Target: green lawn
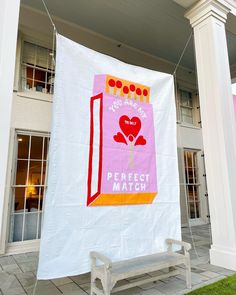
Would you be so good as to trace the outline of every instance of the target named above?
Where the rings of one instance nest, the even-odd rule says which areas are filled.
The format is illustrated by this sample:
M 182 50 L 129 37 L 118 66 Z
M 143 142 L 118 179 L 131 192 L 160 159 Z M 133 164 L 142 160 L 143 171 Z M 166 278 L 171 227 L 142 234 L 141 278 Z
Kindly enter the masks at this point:
M 228 277 L 210 285 L 200 288 L 189 293 L 187 293 L 188 295 L 192 294 L 190 295 L 236 295 L 236 275 L 234 275 L 229 277 Z

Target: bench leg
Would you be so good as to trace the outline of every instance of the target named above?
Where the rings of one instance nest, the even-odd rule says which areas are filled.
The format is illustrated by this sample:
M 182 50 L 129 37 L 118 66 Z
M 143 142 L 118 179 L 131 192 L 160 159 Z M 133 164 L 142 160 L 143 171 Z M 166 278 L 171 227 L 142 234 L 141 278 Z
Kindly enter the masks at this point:
M 186 256 L 185 268 L 186 266 L 186 284 L 188 289 L 191 289 L 192 288 L 191 277 L 191 268 L 190 261 L 190 257 L 189 254 L 187 258 Z
M 104 295 L 110 295 L 110 291 L 111 291 L 109 286 L 110 285 L 104 282 L 102 282 L 103 290 Z
M 96 282 L 96 278 L 92 272 L 91 273 L 91 293 L 89 294 L 94 295 L 96 295 L 95 290 L 96 284 L 95 280 Z
M 111 277 L 109 269 L 108 271 L 107 269 L 104 275 L 104 278 L 101 280 L 103 288 L 104 295 L 110 295 L 111 293 L 112 286 L 111 281 Z

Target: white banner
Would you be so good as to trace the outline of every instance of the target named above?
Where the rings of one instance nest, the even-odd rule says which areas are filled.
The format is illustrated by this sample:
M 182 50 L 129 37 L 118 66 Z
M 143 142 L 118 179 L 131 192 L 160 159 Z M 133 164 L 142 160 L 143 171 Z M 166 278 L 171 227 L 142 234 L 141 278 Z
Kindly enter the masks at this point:
M 52 132 L 49 159 L 48 186 L 45 203 L 45 209 L 37 279 L 49 279 L 80 274 L 90 271 L 89 251 L 97 251 L 107 256 L 114 261 L 122 260 L 166 250 L 165 238 L 181 239 L 178 170 L 177 166 L 176 115 L 173 76 L 127 64 L 84 47 L 58 34 L 57 43 L 56 73 L 53 104 Z

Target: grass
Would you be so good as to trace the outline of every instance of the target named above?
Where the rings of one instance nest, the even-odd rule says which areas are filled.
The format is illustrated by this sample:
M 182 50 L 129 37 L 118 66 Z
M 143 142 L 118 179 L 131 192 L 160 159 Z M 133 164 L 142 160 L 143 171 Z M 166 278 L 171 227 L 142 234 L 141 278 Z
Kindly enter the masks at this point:
M 231 275 L 233 276 L 228 277 L 210 285 L 202 287 L 193 291 L 189 293 L 186 294 L 191 295 L 236 295 L 236 275 Z

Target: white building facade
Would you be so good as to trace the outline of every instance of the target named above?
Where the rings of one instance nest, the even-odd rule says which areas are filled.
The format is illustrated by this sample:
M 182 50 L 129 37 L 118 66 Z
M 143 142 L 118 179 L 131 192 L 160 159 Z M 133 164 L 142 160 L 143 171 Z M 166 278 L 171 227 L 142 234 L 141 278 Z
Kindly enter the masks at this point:
M 213 243 L 210 250 L 211 262 L 217 265 L 236 270 L 236 183 L 234 179 L 236 175 L 236 138 L 231 87 L 231 80 L 236 78 L 236 66 L 229 64 L 225 27 L 229 13 L 234 21 L 236 8 L 235 1 L 212 0 L 190 1 L 169 1 L 171 9 L 174 2 L 172 14 L 178 13 L 179 4 L 188 9 L 182 19 L 190 19 L 189 32 L 193 27 L 197 70 L 197 78 L 194 70 L 179 65 L 176 74 L 176 101 L 180 186 L 181 216 L 183 226 L 207 223 L 211 222 Z M 0 12 L 0 76 L 1 80 L 0 97 L 0 124 L 1 128 L 0 139 L 1 162 L 0 171 L 0 254 L 19 253 L 38 250 L 44 197 L 46 188 L 48 158 L 47 154 L 50 138 L 54 68 L 53 57 L 53 29 L 45 12 L 28 5 L 20 5 L 20 0 L 7 1 L 3 0 L 3 8 Z M 118 41 L 118 37 L 111 38 L 56 15 L 52 15 L 59 32 L 72 39 L 91 48 L 110 55 L 129 63 L 138 65 L 164 72 L 173 73 L 177 64 Z M 190 2 L 194 5 L 189 9 Z M 160 6 L 165 4 L 160 0 Z

